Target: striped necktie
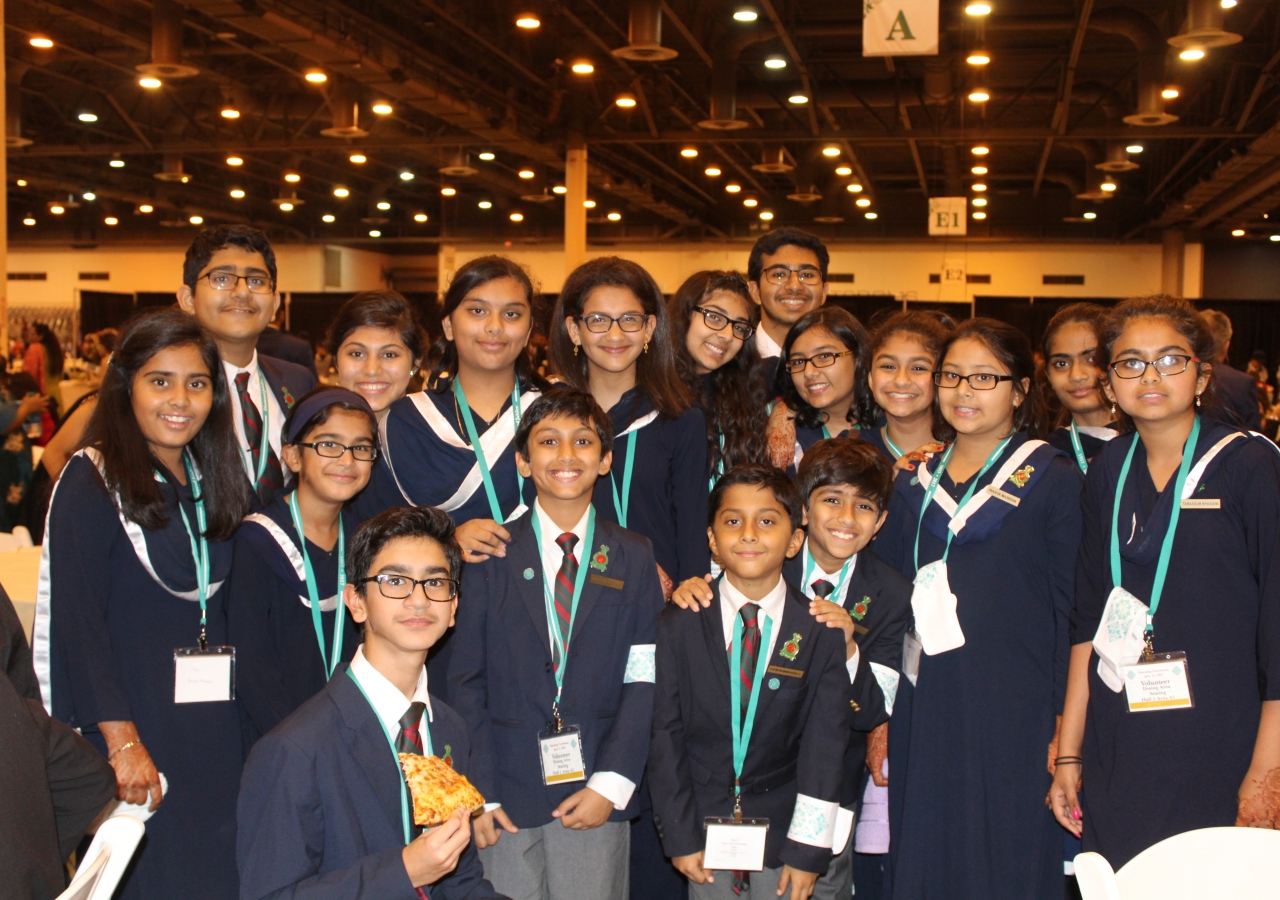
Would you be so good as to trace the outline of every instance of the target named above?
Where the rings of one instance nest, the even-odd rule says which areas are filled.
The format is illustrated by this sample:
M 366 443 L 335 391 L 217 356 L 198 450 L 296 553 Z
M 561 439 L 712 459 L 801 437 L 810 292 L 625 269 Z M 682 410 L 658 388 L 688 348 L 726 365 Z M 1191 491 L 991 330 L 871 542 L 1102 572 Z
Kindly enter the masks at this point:
M 739 610 L 743 623 L 741 656 L 739 676 L 741 683 L 741 701 L 739 715 L 745 717 L 754 683 L 754 678 L 761 640 L 761 634 L 758 621 L 759 605 L 755 603 L 747 603 Z
M 240 403 L 245 437 L 250 447 L 252 458 L 252 466 L 251 479 L 256 475 L 260 461 L 261 443 L 264 424 L 262 413 L 255 404 L 248 389 L 250 373 L 242 371 L 234 377 Z M 253 487 L 262 502 L 267 503 L 284 485 L 283 472 L 278 458 L 268 442 L 268 461 L 261 477 Z
M 395 745 L 398 753 L 424 755 L 424 746 L 420 729 L 420 725 L 425 706 L 424 702 L 414 701 L 399 720 L 400 729 Z
M 830 582 L 824 579 L 818 579 L 812 583 L 811 588 L 815 597 L 819 599 L 828 599 L 834 591 L 834 585 Z
M 556 614 L 556 623 L 561 637 L 560 646 L 567 647 L 570 637 L 572 600 L 579 564 L 573 552 L 579 538 L 571 532 L 565 532 L 555 539 L 564 555 L 554 583 L 553 597 Z M 558 648 L 553 646 L 553 662 L 558 670 L 561 663 Z

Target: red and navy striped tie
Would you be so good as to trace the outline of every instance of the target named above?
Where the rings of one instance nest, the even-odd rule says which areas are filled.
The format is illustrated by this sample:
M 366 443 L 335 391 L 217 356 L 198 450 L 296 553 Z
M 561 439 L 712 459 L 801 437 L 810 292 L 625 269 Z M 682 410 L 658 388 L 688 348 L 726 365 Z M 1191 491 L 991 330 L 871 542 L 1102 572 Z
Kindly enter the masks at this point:
M 245 435 L 252 454 L 253 474 L 256 474 L 259 464 L 263 421 L 262 414 L 253 401 L 248 389 L 250 373 L 242 372 L 236 375 L 235 382 L 239 398 Z M 284 485 L 283 472 L 279 460 L 268 442 L 268 461 L 261 477 L 254 486 L 255 491 L 265 504 Z
M 395 743 L 397 753 L 424 755 L 424 746 L 420 729 L 421 719 L 426 705 L 420 701 L 413 701 L 403 716 L 399 720 L 400 730 Z
M 739 676 L 741 683 L 741 702 L 739 714 L 745 718 L 754 682 L 755 669 L 761 642 L 761 634 L 758 622 L 759 605 L 754 603 L 747 603 L 739 610 L 743 623 L 741 655 Z
M 579 564 L 573 552 L 579 537 L 571 532 L 566 532 L 557 537 L 556 542 L 561 549 L 564 555 L 554 583 L 553 597 L 556 614 L 557 624 L 561 638 L 560 646 L 567 647 L 570 637 L 572 600 Z M 559 649 L 553 645 L 553 661 L 558 671 L 560 665 Z

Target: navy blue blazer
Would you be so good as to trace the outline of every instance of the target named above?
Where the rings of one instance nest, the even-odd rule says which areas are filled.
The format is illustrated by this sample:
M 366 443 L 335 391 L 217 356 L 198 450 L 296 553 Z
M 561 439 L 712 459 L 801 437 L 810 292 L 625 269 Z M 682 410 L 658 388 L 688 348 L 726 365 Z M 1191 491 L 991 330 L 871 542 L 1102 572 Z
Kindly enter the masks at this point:
M 276 399 L 286 420 L 298 399 L 313 389 L 317 383 L 315 376 L 308 370 L 294 363 L 269 356 L 259 352 L 258 360 L 269 387 Z M 252 496 L 251 507 L 252 511 L 261 511 L 274 499 L 274 495 L 261 502 L 255 490 L 250 492 Z M 285 467 L 286 482 L 292 477 Z M 247 472 L 245 480 L 249 480 Z M 267 411 L 263 411 L 264 418 Z
M 238 825 L 237 848 L 241 900 L 264 898 L 305 898 L 309 900 L 419 900 L 402 861 L 404 845 L 401 806 L 403 776 L 374 711 L 347 673 L 344 662 L 324 688 L 255 745 L 244 768 L 237 810 Z M 467 845 L 454 872 L 424 890 L 432 900 L 504 900 L 483 877 L 482 867 L 473 844 Z M 431 739 L 437 755 L 451 754 L 457 769 L 466 775 L 469 752 L 468 734 L 459 715 L 432 695 Z
M 308 370 L 314 380 L 318 378 L 313 350 L 309 341 L 281 331 L 273 326 L 268 326 L 259 336 L 257 343 L 258 352 L 279 360 L 290 362 Z
M 1223 362 L 1213 363 L 1212 381 L 1218 401 L 1218 407 L 1211 411 L 1211 417 L 1228 425 L 1257 432 L 1261 427 L 1261 411 L 1254 378 Z
M 886 697 L 869 664 L 873 662 L 900 674 L 904 634 L 912 620 L 911 604 L 912 583 L 881 559 L 868 547 L 860 552 L 850 580 L 843 605 L 854 619 L 855 640 L 862 658 L 851 689 L 854 703 L 851 719 L 852 731 L 845 757 L 845 779 L 841 804 L 850 808 L 859 798 L 859 789 L 864 772 L 868 732 L 889 719 Z M 784 576 L 792 585 L 799 585 L 804 572 L 799 554 L 784 565 Z
M 846 667 L 843 633 L 817 622 L 808 612 L 808 600 L 789 585 L 781 625 L 769 665 L 786 671 L 765 678 L 741 779 L 743 816 L 770 818 L 765 854 L 765 867 L 776 868 L 785 863 L 806 872 L 826 872 L 832 850 L 793 841 L 787 835 L 798 793 L 834 804 L 842 799 L 843 767 L 830 762 L 844 757 L 850 733 L 851 687 Z M 726 651 L 717 580 L 711 608 L 696 612 L 669 605 L 659 617 L 657 633 L 656 686 L 649 772 L 654 818 L 666 855 L 673 857 L 699 853 L 704 847 L 704 817 L 732 815 L 734 804 L 729 656 Z M 799 646 L 794 661 L 782 655 L 789 640 Z
M 552 821 L 551 812 L 566 798 L 584 786 L 582 781 L 551 786 L 543 783 L 537 734 L 549 726 L 556 691 L 544 597 L 543 569 L 533 532 L 533 509 L 511 525 L 507 556 L 465 566 L 449 673 L 450 701 L 464 717 L 473 738 L 473 781 L 489 802 L 500 802 L 517 827 L 538 827 Z M 571 636 L 560 711 L 564 724 L 580 726 L 587 779 L 596 771 L 614 772 L 639 785 L 645 769 L 653 704 L 652 680 L 625 681 L 632 646 L 655 644 L 655 622 L 664 602 L 650 541 L 597 516 L 593 546 L 577 554 L 588 569 Z M 637 788 L 625 810 L 612 812 L 611 821 L 627 820 L 638 815 L 642 792 Z

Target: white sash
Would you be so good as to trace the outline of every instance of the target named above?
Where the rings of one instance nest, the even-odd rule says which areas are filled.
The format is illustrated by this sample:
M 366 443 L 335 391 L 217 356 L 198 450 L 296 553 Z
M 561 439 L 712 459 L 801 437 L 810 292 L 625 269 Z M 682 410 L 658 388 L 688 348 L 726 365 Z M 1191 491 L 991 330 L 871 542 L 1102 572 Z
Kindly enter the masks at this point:
M 658 411 L 654 410 L 632 422 L 625 430 L 615 436 L 615 442 L 625 436 L 641 429 L 656 420 L 659 414 Z
M 992 496 L 986 491 L 976 492 L 964 509 L 957 514 L 957 501 L 942 489 L 934 492 L 933 500 L 950 518 L 949 530 L 958 535 L 972 515 L 980 509 Z M 998 469 L 990 484 L 996 487 L 1002 485 L 1025 461 L 1031 453 L 1047 443 L 1040 440 L 1028 440 L 1010 455 L 1009 459 Z M 926 467 L 922 464 L 919 468 L 920 483 L 927 491 L 932 478 Z
M 266 530 L 289 560 L 299 581 L 305 582 L 306 578 L 304 562 L 301 553 L 285 531 L 275 521 L 260 513 L 251 513 L 245 517 L 245 522 L 252 522 Z M 320 600 L 320 611 L 331 612 L 336 609 L 340 598 L 336 594 Z M 311 609 L 310 598 L 299 594 L 299 599 L 306 608 Z

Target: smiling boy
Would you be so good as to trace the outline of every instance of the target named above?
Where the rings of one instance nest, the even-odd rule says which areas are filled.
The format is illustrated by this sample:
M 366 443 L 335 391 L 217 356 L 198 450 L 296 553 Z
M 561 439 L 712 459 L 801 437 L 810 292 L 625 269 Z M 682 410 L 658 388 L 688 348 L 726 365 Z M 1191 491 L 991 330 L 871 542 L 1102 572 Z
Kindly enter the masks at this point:
M 645 769 L 653 700 L 654 629 L 663 601 L 650 541 L 595 515 L 591 499 L 596 480 L 609 472 L 613 437 L 609 418 L 587 392 L 554 389 L 527 407 L 515 436 L 517 466 L 538 492 L 532 509 L 511 525 L 506 555 L 468 565 L 449 676 L 449 695 L 474 734 L 474 782 L 490 802 L 474 828 L 486 874 L 497 888 L 523 900 L 625 900 L 629 892 L 630 820 L 639 814 L 644 792 L 636 790 Z

